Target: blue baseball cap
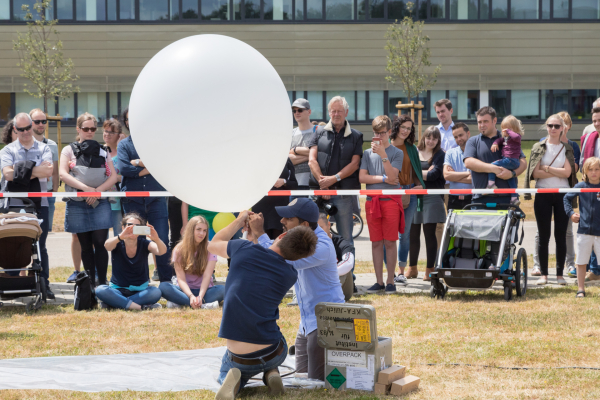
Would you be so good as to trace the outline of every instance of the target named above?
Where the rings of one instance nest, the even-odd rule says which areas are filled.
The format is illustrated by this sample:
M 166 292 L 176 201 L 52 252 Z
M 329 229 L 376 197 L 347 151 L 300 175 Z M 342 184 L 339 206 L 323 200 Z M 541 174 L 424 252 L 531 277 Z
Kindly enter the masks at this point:
M 282 206 L 274 207 L 279 215 L 284 218 L 290 218 L 297 217 L 309 222 L 318 222 L 319 216 L 319 210 L 317 205 L 311 200 L 307 198 L 296 198 L 289 203 L 288 206 Z

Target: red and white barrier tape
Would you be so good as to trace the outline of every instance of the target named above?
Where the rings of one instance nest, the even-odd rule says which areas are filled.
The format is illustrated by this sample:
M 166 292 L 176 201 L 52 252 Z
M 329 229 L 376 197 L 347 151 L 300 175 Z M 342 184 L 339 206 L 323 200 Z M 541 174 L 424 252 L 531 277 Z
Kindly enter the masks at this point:
M 530 189 L 416 189 L 364 190 L 300 190 L 288 191 L 284 190 L 274 191 L 269 191 L 267 196 L 307 196 L 311 195 L 322 196 L 328 195 L 332 196 L 341 195 L 373 196 L 374 195 L 402 195 L 406 194 L 425 195 L 443 195 L 447 194 L 456 195 L 489 194 L 510 194 L 517 193 L 521 194 L 528 193 L 532 194 L 543 193 L 579 193 L 600 192 L 600 188 L 532 188 Z M 0 198 L 5 197 L 16 197 L 20 198 L 27 197 L 35 198 L 46 197 L 56 197 L 60 198 L 69 197 L 99 197 L 103 198 L 114 197 L 169 197 L 174 196 L 168 192 L 157 191 L 137 192 L 133 191 L 131 192 L 66 192 L 0 193 Z

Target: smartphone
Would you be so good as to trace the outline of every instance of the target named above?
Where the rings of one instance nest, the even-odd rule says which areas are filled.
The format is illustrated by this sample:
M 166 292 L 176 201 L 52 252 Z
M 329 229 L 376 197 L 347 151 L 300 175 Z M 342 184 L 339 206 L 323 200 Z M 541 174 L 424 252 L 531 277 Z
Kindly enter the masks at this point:
M 372 142 L 379 143 L 377 144 L 382 144 L 382 139 L 380 138 L 375 138 L 375 136 L 372 140 Z
M 146 226 L 134 226 L 133 229 L 133 234 L 136 235 L 150 235 L 151 232 L 150 227 Z

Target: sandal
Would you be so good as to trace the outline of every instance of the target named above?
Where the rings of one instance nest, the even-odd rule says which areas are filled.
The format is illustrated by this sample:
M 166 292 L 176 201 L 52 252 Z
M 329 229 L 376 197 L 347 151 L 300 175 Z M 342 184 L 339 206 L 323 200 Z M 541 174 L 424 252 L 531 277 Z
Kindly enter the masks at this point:
M 585 291 L 578 291 L 576 294 L 576 298 L 584 298 L 586 295 Z

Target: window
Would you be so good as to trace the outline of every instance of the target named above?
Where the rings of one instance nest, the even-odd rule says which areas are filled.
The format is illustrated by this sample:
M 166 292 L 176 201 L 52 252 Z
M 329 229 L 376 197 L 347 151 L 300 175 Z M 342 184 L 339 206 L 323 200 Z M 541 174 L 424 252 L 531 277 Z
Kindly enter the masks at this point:
M 539 90 L 511 90 L 511 111 L 514 116 L 521 120 L 535 120 L 540 119 L 539 94 Z
M 490 11 L 489 2 L 491 0 L 480 0 L 480 19 L 485 20 L 489 19 L 489 15 Z
M 397 110 L 396 106 L 400 100 L 404 104 L 408 102 L 408 99 L 404 91 L 394 90 L 389 90 L 388 93 L 388 116 L 393 119 L 393 117 L 398 115 L 399 108 Z
M 572 19 L 600 19 L 600 0 L 572 0 Z
M 10 0 L 0 0 L 0 20 L 10 20 Z
M 598 90 L 571 90 L 571 115 L 573 122 L 580 119 L 591 119 L 591 110 L 593 106 L 593 102 L 598 98 L 600 94 Z
M 325 0 L 326 6 L 326 20 L 354 20 L 354 0 Z
M 460 120 L 472 120 L 476 119 L 476 113 L 479 108 L 479 91 L 457 90 L 459 91 L 451 90 L 449 93 L 448 99 L 453 103 L 453 118 Z
M 28 113 L 31 110 L 37 108 L 43 109 L 43 99 L 32 96 L 26 93 L 16 93 L 15 99 L 16 101 L 16 105 L 15 109 L 17 112 L 24 112 Z M 48 100 L 48 105 L 50 109 L 53 104 L 53 100 Z
M 198 19 L 198 1 L 196 0 L 182 0 L 182 19 Z
M 129 107 L 130 98 L 131 96 L 131 92 L 121 92 L 120 95 L 121 96 L 120 99 L 121 106 L 119 110 L 119 113 Z
M 508 18 L 508 0 L 491 0 L 492 8 L 492 18 L 497 19 L 504 19 Z
M 528 19 L 532 20 L 534 19 L 538 19 L 539 15 L 539 0 L 520 0 L 516 1 L 511 1 L 511 19 Z
M 371 120 L 380 115 L 384 115 L 384 91 L 369 91 L 369 115 L 368 119 Z
M 542 0 L 542 19 L 546 20 L 550 19 L 550 0 Z
M 434 90 L 430 91 L 430 100 L 431 98 L 430 104 L 431 114 L 432 118 L 436 118 L 435 102 L 440 100 L 443 99 L 447 98 L 447 95 L 445 90 Z M 455 106 L 453 102 L 453 104 L 453 109 Z
M 260 0 L 245 0 L 244 5 L 244 18 L 247 19 L 260 19 Z
M 76 9 L 77 11 L 76 20 L 81 21 L 102 21 L 106 20 L 106 4 L 105 0 L 76 0 Z
M 93 115 L 97 118 L 100 123 L 107 119 L 106 106 L 106 92 L 100 93 L 77 93 L 77 113 L 80 115 L 87 112 Z M 62 105 L 62 101 L 58 103 Z
M 115 21 L 117 18 L 117 5 L 116 0 L 107 0 L 107 19 L 110 21 Z
M 349 106 L 349 110 L 348 115 L 346 119 L 350 121 L 356 120 L 355 115 L 355 102 L 354 91 L 327 91 L 326 93 L 327 105 L 331 99 L 336 96 L 341 96 L 345 98 Z M 326 116 L 329 117 L 329 115 Z
M 543 119 L 547 118 L 551 115 L 555 114 L 561 111 L 569 111 L 569 90 L 543 90 L 541 102 L 542 104 L 541 108 L 543 113 L 542 118 Z
M 510 113 L 508 109 L 509 103 L 509 91 L 505 90 L 489 90 L 489 105 L 495 109 L 497 114 L 498 119 L 502 118 Z
M 307 19 L 323 19 L 323 14 L 322 1 L 320 0 L 306 0 L 306 9 Z
M 383 0 L 369 0 L 369 7 L 370 17 L 371 19 L 375 19 L 384 18 L 384 8 L 385 4 Z
M 450 0 L 450 19 L 455 20 L 478 20 L 478 0 Z
M 392 20 L 396 20 L 400 21 L 406 16 L 410 16 L 411 13 L 407 10 L 406 5 L 408 1 L 398 0 L 388 0 L 388 19 Z
M 0 93 L 0 123 L 3 125 L 7 123 L 12 117 L 12 101 L 10 93 Z
M 229 0 L 201 0 L 201 18 L 204 20 L 229 20 Z
M 569 17 L 569 0 L 554 0 L 553 3 L 553 18 L 565 19 Z
M 304 20 L 304 2 L 301 0 L 296 0 L 295 3 L 295 20 Z
M 109 93 L 110 113 L 109 113 L 111 118 L 114 118 L 118 119 L 119 117 L 119 107 L 118 109 L 119 101 L 119 94 L 115 92 L 111 92 L 113 93 Z
M 73 1 L 71 0 L 56 0 L 57 14 L 57 18 L 60 20 L 70 20 L 74 19 L 73 14 Z
M 438 18 L 442 19 L 445 18 L 445 0 L 430 0 L 431 14 L 431 18 Z
M 356 120 L 361 121 L 363 121 L 367 120 L 366 109 L 366 92 L 364 91 L 357 91 L 357 111 Z
M 327 118 L 324 114 L 323 99 L 323 91 L 308 91 L 307 96 L 307 100 L 309 101 L 311 109 L 311 120 L 323 120 Z
M 120 10 L 119 18 L 120 20 L 135 19 L 135 1 L 133 0 L 120 0 L 120 7 L 119 12 Z
M 144 21 L 165 20 L 169 20 L 169 0 L 139 0 L 140 8 L 140 20 Z
M 292 20 L 292 0 L 264 0 L 264 20 Z
M 58 112 L 62 117 L 62 121 L 67 122 L 75 122 L 77 118 L 75 107 L 74 95 L 72 95 L 65 99 L 59 99 L 58 102 L 59 107 Z M 85 96 L 85 94 L 79 93 L 77 95 L 78 97 Z
M 26 12 L 22 10 L 22 6 L 25 5 L 29 6 L 29 10 L 33 13 L 35 18 L 35 11 L 33 7 L 36 1 L 34 0 L 12 0 L 13 4 L 13 19 L 17 21 L 25 21 Z

